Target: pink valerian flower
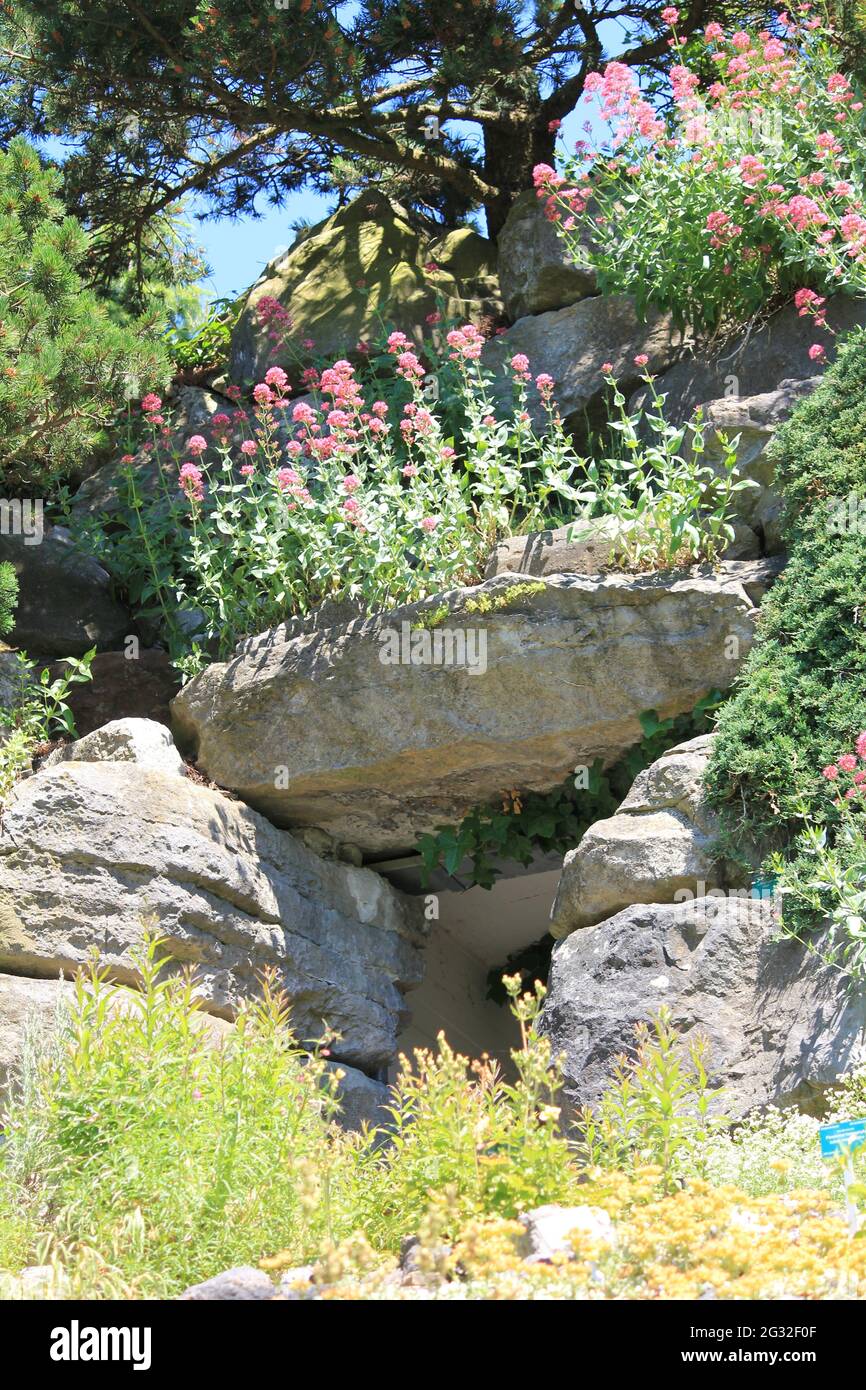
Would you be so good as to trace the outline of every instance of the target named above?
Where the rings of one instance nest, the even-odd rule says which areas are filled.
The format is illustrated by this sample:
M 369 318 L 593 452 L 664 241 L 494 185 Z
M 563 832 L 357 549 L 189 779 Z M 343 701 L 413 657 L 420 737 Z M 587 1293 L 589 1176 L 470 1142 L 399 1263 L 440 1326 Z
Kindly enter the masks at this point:
M 434 516 L 425 516 L 421 522 L 421 528 L 428 534 L 433 532 L 438 526 L 441 518 Z
M 607 375 L 612 374 L 613 370 L 613 364 L 610 362 L 604 362 L 601 366 L 600 370 L 602 374 Z
M 435 311 L 428 314 L 425 320 L 427 324 L 433 326 L 441 322 L 442 318 L 442 314 L 438 311 Z
M 838 767 L 834 764 L 829 764 L 822 769 L 822 776 L 829 781 L 834 781 L 838 779 L 839 771 Z
M 237 385 L 233 384 L 225 387 L 225 395 L 230 399 L 235 401 L 239 399 L 242 393 L 241 387 Z
M 461 357 L 465 360 L 476 360 L 480 357 L 484 341 L 483 336 L 475 325 L 468 324 L 457 329 L 451 330 L 446 336 L 447 343 L 453 350 L 451 354 L 452 359 L 456 360 Z
M 556 133 L 561 126 L 562 122 L 560 119 L 552 119 L 547 126 L 548 133 Z
M 292 415 L 293 421 L 296 423 L 311 425 L 315 423 L 317 419 L 317 412 L 306 402 L 298 402 L 293 408 Z
M 264 380 L 267 385 L 274 388 L 280 395 L 284 392 L 288 384 L 288 377 L 286 372 L 279 366 L 271 366 L 265 374 Z
M 715 42 L 724 39 L 724 32 L 721 25 L 716 22 L 712 22 L 705 27 L 704 36 L 708 42 Z
M 380 400 L 374 402 L 371 408 L 372 413 L 376 416 L 382 419 L 388 415 L 388 406 L 386 402 Z
M 425 375 L 423 367 L 415 353 L 410 351 L 403 351 L 397 358 L 397 374 L 406 379 L 419 378 Z
M 208 446 L 207 442 L 203 436 L 197 434 L 190 437 L 186 446 L 188 452 L 195 457 L 205 452 Z
M 299 474 L 293 469 L 288 467 L 283 467 L 276 471 L 275 478 L 277 486 L 280 491 L 293 491 L 301 488 L 303 484 L 303 480 Z
M 258 448 L 257 442 L 248 438 L 242 442 L 240 446 L 240 451 L 244 454 L 249 456 L 256 453 Z
M 812 344 L 808 351 L 809 358 L 813 361 L 818 362 L 823 361 L 826 356 L 826 350 L 824 346 L 820 344 Z
M 866 731 L 862 731 L 855 742 L 855 749 L 859 758 L 866 760 Z
M 680 17 L 678 9 L 673 6 L 668 6 L 662 10 L 661 15 L 663 22 L 670 26 L 674 26 L 678 21 Z
M 512 370 L 517 378 L 528 382 L 531 378 L 529 370 L 529 359 L 524 353 L 517 353 L 511 358 L 510 363 Z
M 844 754 L 837 759 L 837 764 L 840 769 L 847 772 L 855 771 L 857 766 L 857 759 L 855 755 L 851 754 Z
M 416 465 L 410 463 L 406 463 L 401 470 L 403 476 L 407 478 L 413 478 L 417 476 L 419 471 Z
M 823 131 L 818 134 L 815 141 L 816 146 L 822 155 L 829 157 L 838 153 L 841 151 L 841 146 L 839 141 L 835 135 L 827 131 Z
M 547 400 L 551 397 L 555 384 L 554 379 L 548 374 L 542 373 L 535 377 L 535 386 L 543 400 Z
M 649 359 L 646 354 L 640 354 L 634 357 L 634 364 L 641 368 L 647 366 Z
M 129 454 L 125 454 L 121 457 L 120 462 L 121 464 L 127 466 L 132 465 L 135 461 L 134 455 Z
M 397 331 L 393 331 L 389 336 L 387 340 L 387 349 L 389 353 L 394 354 L 401 352 L 409 347 L 409 341 L 404 333 Z
M 271 405 L 274 399 L 273 393 L 271 389 L 266 383 L 262 382 L 257 384 L 254 388 L 253 393 L 253 398 L 258 405 L 265 407 Z
M 141 405 L 141 410 L 145 413 L 152 413 L 160 410 L 162 403 L 161 397 L 154 393 L 148 393 L 142 398 Z
M 361 485 L 361 480 L 356 474 L 348 474 L 342 479 L 341 486 L 347 494 L 353 494 Z
M 249 477 L 255 473 L 255 465 L 251 463 L 242 464 L 240 471 L 242 477 Z
M 449 462 L 456 457 L 456 450 L 449 446 L 444 446 L 440 451 L 440 456 L 443 461 Z
M 202 501 L 204 497 L 204 481 L 202 472 L 193 462 L 185 462 L 181 467 L 179 473 L 179 488 L 187 496 L 188 500 L 198 502 Z

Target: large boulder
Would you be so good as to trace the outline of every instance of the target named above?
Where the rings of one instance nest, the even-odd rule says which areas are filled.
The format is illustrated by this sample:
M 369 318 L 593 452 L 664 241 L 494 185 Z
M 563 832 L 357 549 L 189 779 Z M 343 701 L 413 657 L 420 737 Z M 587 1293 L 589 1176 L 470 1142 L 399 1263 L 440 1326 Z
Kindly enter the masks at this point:
M 838 295 L 827 301 L 826 313 L 829 331 L 817 329 L 811 317 L 801 317 L 793 304 L 786 305 L 757 330 L 750 329 L 718 346 L 711 352 L 705 349 L 689 356 L 684 355 L 656 383 L 657 390 L 666 397 L 665 415 L 672 423 L 686 423 L 698 406 L 724 397 L 759 396 L 777 391 L 780 383 L 804 382 L 816 377 L 816 366 L 809 356 L 809 347 L 817 341 L 825 346 L 827 364 L 834 359 L 838 344 L 853 328 L 866 324 L 866 299 Z M 632 406 L 644 400 L 646 393 L 643 387 L 635 396 Z
M 383 323 L 413 336 L 418 343 L 426 331 L 425 319 L 439 307 L 437 297 L 444 301 L 446 317 L 477 320 L 484 315 L 498 316 L 502 310 L 497 291 L 495 247 L 468 227 L 443 234 L 420 230 L 404 211 L 375 190 L 368 190 L 322 223 L 302 235 L 291 248 L 269 264 L 248 295 L 232 337 L 229 372 L 235 381 L 259 380 L 269 365 L 283 360 L 266 324 L 262 323 L 256 308 L 265 296 L 276 300 L 290 313 L 294 340 L 312 339 L 319 355 L 344 357 L 357 343 L 380 338 Z
M 713 735 L 704 735 L 672 748 L 638 776 L 616 814 L 591 825 L 576 848 L 567 853 L 551 917 L 551 933 L 558 938 L 600 921 L 634 903 L 671 902 L 682 889 L 697 897 L 725 882 L 723 867 L 717 863 L 713 845 L 717 834 L 716 819 L 703 800 L 702 781 L 711 750 Z
M 637 387 L 643 370 L 662 374 L 677 358 L 683 341 L 669 317 L 652 310 L 646 321 L 639 320 L 632 297 L 622 295 L 598 295 L 555 311 L 520 318 L 510 329 L 487 342 L 482 352 L 481 363 L 495 373 L 495 396 L 505 406 L 512 400 L 512 388 L 507 366 L 516 353 L 527 356 L 533 377 L 543 372 L 554 379 L 553 397 L 567 428 L 584 426 L 585 416 L 597 414 L 607 390 L 602 371 L 603 364 L 610 363 L 622 391 L 627 392 Z M 530 413 L 540 423 L 547 417 L 533 385 L 528 388 Z M 636 365 L 636 356 L 647 356 L 646 368 Z
M 0 971 L 37 976 L 71 975 L 96 948 L 115 979 L 134 984 L 137 978 L 131 955 L 149 922 L 158 931 L 178 966 L 193 965 L 205 1009 L 230 1019 L 243 999 L 259 994 L 262 971 L 269 967 L 291 1001 L 294 1026 L 302 1042 L 321 1036 L 325 1022 L 341 1034 L 334 1055 L 372 1073 L 390 1062 L 405 1016 L 403 991 L 421 981 L 423 924 L 419 909 L 371 871 L 322 860 L 253 811 L 189 779 L 126 762 L 69 762 L 47 769 L 19 784 L 5 809 L 0 844 Z
M 38 544 L 28 544 L 28 537 L 16 535 L 0 535 L 0 562 L 11 562 L 18 579 L 19 597 L 9 641 L 35 655 L 46 657 L 80 656 L 93 646 L 103 649 L 120 647 L 133 625 L 127 609 L 114 598 L 110 576 L 93 558 L 78 551 L 64 527 L 46 529 Z
M 819 1104 L 821 1092 L 865 1058 L 866 998 L 850 990 L 837 968 L 822 964 L 819 954 L 796 942 L 775 940 L 772 902 L 751 899 L 743 887 L 738 895 L 699 898 L 676 904 L 643 904 L 631 906 L 602 923 L 571 935 L 555 948 L 541 1027 L 565 1062 L 566 1098 L 571 1107 L 595 1104 L 609 1079 L 616 1055 L 633 1051 L 635 1025 L 668 1005 L 674 1023 L 687 1040 L 703 1033 L 710 1039 L 709 1084 L 726 1086 L 720 1108 L 736 1115 L 768 1102 Z
M 86 735 L 53 751 L 46 760 L 45 766 L 51 766 L 64 762 L 132 762 L 149 769 L 176 776 L 185 776 L 185 767 L 168 728 L 161 723 L 141 718 L 125 718 L 113 721 Z
M 715 571 L 601 576 L 556 575 L 525 585 L 512 574 L 342 627 L 298 633 L 280 627 L 241 644 L 233 660 L 211 666 L 187 685 L 172 706 L 175 734 L 207 775 L 283 826 L 315 825 L 379 858 L 412 850 L 419 834 L 459 820 L 472 808 L 500 797 L 504 787 L 549 791 L 578 763 L 612 762 L 642 737 L 639 714 L 652 707 L 663 717 L 689 711 L 709 689 L 729 686 L 752 642 L 757 597 L 767 579 L 761 562 L 725 562 Z M 436 626 L 413 661 L 409 642 L 431 612 L 437 611 Z
M 545 216 L 544 208 L 533 190 L 527 190 L 516 198 L 498 238 L 498 264 L 500 287 L 506 312 L 510 320 L 566 307 L 597 292 L 597 278 L 587 255 L 588 241 L 581 241 L 581 255 L 576 261 L 572 258 L 553 224 Z

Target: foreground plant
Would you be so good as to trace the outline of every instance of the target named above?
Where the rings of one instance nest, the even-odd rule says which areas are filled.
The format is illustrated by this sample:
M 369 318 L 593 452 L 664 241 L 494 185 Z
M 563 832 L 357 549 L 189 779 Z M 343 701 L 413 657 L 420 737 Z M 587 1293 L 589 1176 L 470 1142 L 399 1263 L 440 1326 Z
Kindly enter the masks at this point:
M 72 686 L 92 679 L 90 668 L 97 649 L 93 648 L 81 658 L 63 658 L 62 663 L 68 670 L 55 678 L 47 667 L 37 673 L 36 664 L 22 653 L 16 653 L 16 669 L 7 707 L 0 711 L 0 808 L 5 801 L 18 778 L 29 768 L 39 746 L 59 736 L 75 737 L 75 722 L 66 697 Z

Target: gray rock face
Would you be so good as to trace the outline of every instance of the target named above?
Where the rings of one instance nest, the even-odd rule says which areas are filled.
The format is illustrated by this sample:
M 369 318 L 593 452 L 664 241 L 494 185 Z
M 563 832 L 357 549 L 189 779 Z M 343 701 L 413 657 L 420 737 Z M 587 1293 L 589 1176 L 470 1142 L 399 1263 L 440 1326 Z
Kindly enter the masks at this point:
M 176 776 L 185 776 L 185 765 L 174 743 L 169 729 L 156 721 L 136 718 L 116 720 L 53 752 L 46 760 L 46 767 L 65 762 L 132 762 L 141 767 Z
M 748 397 L 727 396 L 703 405 L 705 423 L 703 461 L 720 471 L 724 453 L 719 437 L 722 433 L 731 441 L 738 436 L 737 465 L 739 474 L 758 485 L 734 495 L 733 504 L 743 523 L 761 535 L 766 554 L 778 553 L 782 548 L 781 521 L 782 499 L 774 486 L 774 463 L 766 451 L 778 427 L 789 418 L 797 403 L 812 392 L 821 378 L 814 377 L 782 381 L 775 390 Z
M 130 955 L 148 923 L 156 925 L 176 963 L 194 966 L 205 1009 L 231 1019 L 241 1000 L 259 994 L 261 971 L 270 967 L 292 1003 L 293 1025 L 302 1042 L 321 1036 L 324 1021 L 342 1035 L 333 1054 L 364 1070 L 375 1071 L 391 1060 L 404 1018 L 404 990 L 421 981 L 423 929 L 420 909 L 369 870 L 321 861 L 301 844 L 247 808 L 188 779 L 126 763 L 69 762 L 46 770 L 18 785 L 6 809 L 0 844 L 0 971 L 36 976 L 72 975 L 96 947 L 115 978 L 134 985 L 136 978 Z
M 539 582 L 543 591 L 507 599 L 516 577 L 509 574 L 445 596 L 450 613 L 438 628 L 470 635 L 476 655 L 484 645 L 485 663 L 385 664 L 389 634 L 410 633 L 443 598 L 395 610 L 361 623 L 292 637 L 281 627 L 241 645 L 233 661 L 211 666 L 187 686 L 173 703 L 173 722 L 180 746 L 194 750 L 204 772 L 282 825 L 316 825 L 371 856 L 409 851 L 420 834 L 459 820 L 470 808 L 500 797 L 504 786 L 549 791 L 578 763 L 612 762 L 641 737 L 639 714 L 650 707 L 665 716 L 690 710 L 709 689 L 728 687 L 751 643 L 754 625 L 754 585 L 765 582 L 761 564 L 725 562 L 717 572 L 687 571 L 678 577 L 612 575 L 596 578 L 560 574 Z M 727 659 L 726 642 L 731 635 L 739 639 L 738 659 Z M 465 604 L 483 599 L 492 611 L 468 613 Z
M 523 1257 L 531 1263 L 550 1262 L 557 1256 L 574 1257 L 573 1236 L 581 1237 L 608 1246 L 616 1244 L 615 1228 L 609 1213 L 602 1208 L 584 1205 L 570 1207 L 548 1204 L 524 1213 L 520 1218 L 526 1233 L 523 1242 Z
M 498 239 L 500 287 L 507 315 L 512 319 L 563 308 L 597 292 L 596 274 L 587 257 L 577 264 L 569 255 L 553 224 L 545 218 L 543 206 L 532 190 L 527 190 L 516 199 Z
M 716 820 L 702 801 L 702 780 L 712 746 L 712 735 L 703 735 L 670 750 L 638 776 L 615 816 L 595 822 L 585 833 L 578 846 L 566 855 L 551 918 L 551 933 L 558 938 L 599 921 L 636 902 L 670 902 L 681 889 L 698 896 L 725 883 L 722 869 L 713 859 Z
M 8 641 L 34 655 L 49 657 L 80 656 L 93 646 L 103 649 L 118 648 L 133 627 L 128 611 L 112 597 L 110 576 L 94 559 L 77 552 L 63 528 L 46 529 L 40 544 L 28 545 L 24 536 L 0 535 L 0 561 L 10 561 L 18 577 L 19 597 L 14 627 Z
M 747 332 L 721 346 L 713 355 L 701 351 L 691 357 L 684 356 L 656 382 L 657 390 L 666 396 L 666 417 L 674 423 L 685 423 L 699 405 L 733 395 L 753 397 L 775 392 L 781 383 L 805 382 L 815 378 L 816 367 L 807 354 L 810 345 L 818 341 L 825 345 L 828 363 L 834 359 L 838 342 L 853 328 L 866 323 L 866 300 L 839 295 L 828 301 L 826 312 L 828 324 L 837 336 L 826 330 L 816 329 L 812 318 L 800 317 L 793 304 L 786 306 L 755 332 Z M 635 399 L 642 399 L 642 390 Z
M 276 1296 L 277 1288 L 267 1273 L 252 1266 L 239 1266 L 223 1272 L 204 1282 L 191 1286 L 178 1296 L 179 1301 L 254 1301 L 271 1300 Z
M 567 427 L 581 425 L 585 411 L 591 411 L 599 402 L 606 389 L 601 370 L 603 363 L 610 362 L 621 388 L 625 393 L 638 387 L 642 369 L 635 365 L 635 356 L 647 355 L 649 372 L 662 373 L 677 359 L 683 340 L 667 316 L 652 312 L 646 322 L 639 321 L 630 296 L 594 296 L 556 311 L 520 318 L 509 330 L 486 343 L 480 360 L 497 375 L 496 395 L 506 402 L 512 401 L 511 383 L 502 373 L 514 354 L 526 354 L 533 377 L 544 372 L 555 381 L 553 395 Z M 529 388 L 530 411 L 539 422 L 545 418 L 533 386 Z
M 622 546 L 636 528 L 634 522 L 623 521 L 613 516 L 602 516 L 586 522 L 573 523 L 555 529 L 501 540 L 492 551 L 487 563 L 485 579 L 504 573 L 526 574 L 536 577 L 565 573 L 598 574 L 615 571 L 623 566 Z M 725 553 L 727 559 L 740 560 L 759 558 L 760 548 L 757 533 L 744 523 L 734 524 L 735 537 Z
M 773 941 L 772 902 L 730 897 L 708 897 L 675 905 L 633 905 L 604 922 L 568 937 L 555 948 L 542 1028 L 565 1063 L 567 1101 L 575 1107 L 596 1102 L 610 1076 L 615 1055 L 633 1050 L 634 1026 L 668 1004 L 675 1024 L 685 1036 L 696 1030 L 710 1038 L 710 1085 L 726 1085 L 721 1108 L 738 1115 L 754 1106 L 792 1101 L 808 1104 L 843 1073 L 863 1060 L 866 999 L 851 994 L 841 976 L 798 943 Z

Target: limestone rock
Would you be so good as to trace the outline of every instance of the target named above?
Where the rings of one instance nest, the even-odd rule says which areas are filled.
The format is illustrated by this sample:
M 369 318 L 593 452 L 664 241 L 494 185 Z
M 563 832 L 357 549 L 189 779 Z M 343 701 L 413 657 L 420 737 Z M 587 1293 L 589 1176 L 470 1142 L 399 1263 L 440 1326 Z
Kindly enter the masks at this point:
M 866 324 L 866 298 L 853 298 L 841 294 L 829 299 L 825 310 L 830 331 L 816 329 L 812 318 L 800 316 L 792 303 L 786 306 L 755 331 L 750 329 L 721 345 L 712 353 L 700 350 L 691 356 L 684 356 L 655 383 L 658 391 L 666 397 L 665 415 L 672 423 L 685 423 L 699 405 L 728 396 L 755 396 L 776 392 L 780 383 L 807 382 L 816 376 L 816 365 L 808 356 L 809 346 L 818 340 L 825 345 L 828 363 L 834 360 L 838 344 L 854 327 Z M 645 395 L 642 388 L 631 403 L 636 404 Z
M 558 938 L 608 917 L 631 904 L 642 902 L 670 902 L 681 889 L 696 897 L 724 883 L 723 871 L 712 854 L 717 822 L 702 800 L 702 779 L 710 754 L 713 735 L 704 735 L 672 748 L 638 776 L 615 816 L 594 822 L 575 848 L 567 853 L 551 917 L 551 933 Z
M 179 1301 L 258 1301 L 274 1299 L 277 1292 L 276 1286 L 266 1272 L 251 1266 L 239 1266 L 223 1272 L 201 1283 L 191 1286 L 178 1296 Z
M 468 227 L 439 236 L 420 231 L 404 211 L 375 190 L 367 190 L 319 225 L 302 234 L 293 247 L 269 264 L 249 293 L 232 337 L 230 373 L 235 381 L 259 380 L 268 366 L 280 361 L 279 345 L 272 342 L 256 315 L 256 306 L 264 296 L 275 298 L 291 313 L 293 336 L 299 341 L 313 339 L 317 353 L 342 358 L 359 342 L 380 337 L 382 320 L 421 341 L 426 316 L 437 309 L 436 292 L 446 300 L 446 316 L 473 319 L 501 312 L 495 277 L 495 248 Z
M 775 432 L 790 416 L 798 402 L 810 394 L 821 378 L 812 377 L 782 381 L 775 390 L 748 397 L 726 397 L 706 403 L 702 407 L 705 424 L 703 460 L 719 472 L 724 454 L 719 437 L 723 433 L 730 442 L 738 437 L 737 466 L 739 475 L 758 485 L 733 495 L 733 505 L 742 522 L 761 535 L 764 551 L 770 555 L 782 550 L 781 520 L 782 499 L 774 484 L 774 464 L 767 450 Z
M 619 295 L 598 295 L 555 311 L 520 318 L 509 330 L 487 342 L 482 352 L 481 363 L 496 374 L 495 396 L 504 406 L 512 401 L 511 379 L 506 366 L 515 354 L 526 354 L 533 377 L 545 372 L 555 380 L 553 396 L 567 427 L 578 427 L 585 424 L 585 412 L 595 412 L 607 388 L 601 370 L 603 363 L 610 361 L 622 391 L 627 392 L 638 385 L 643 368 L 634 365 L 637 354 L 648 356 L 647 371 L 661 374 L 676 360 L 683 342 L 669 317 L 652 311 L 645 322 L 639 321 L 632 297 Z M 529 409 L 538 423 L 546 419 L 533 385 L 529 389 Z
M 574 522 L 558 528 L 504 539 L 495 546 L 487 562 L 485 579 L 504 573 L 527 574 L 536 577 L 565 573 L 596 574 L 615 571 L 622 568 L 623 558 L 622 546 L 636 529 L 636 524 L 613 516 L 603 516 L 583 522 Z M 734 524 L 735 537 L 725 552 L 727 559 L 742 560 L 759 558 L 760 548 L 757 533 L 744 523 Z
M 194 967 L 204 1009 L 230 1019 L 242 1000 L 259 994 L 261 972 L 270 966 L 292 1003 L 293 1026 L 302 1043 L 321 1036 L 324 1021 L 341 1034 L 333 1055 L 366 1071 L 376 1071 L 391 1059 L 404 1018 L 404 990 L 419 982 L 422 971 L 420 910 L 371 871 L 323 861 L 253 811 L 186 778 L 125 763 L 70 762 L 44 770 L 17 786 L 6 808 L 0 842 L 0 970 L 36 976 L 72 975 L 96 947 L 115 979 L 134 985 L 137 977 L 131 957 L 149 921 L 156 925 L 175 963 Z
M 84 555 L 75 548 L 65 527 L 45 529 L 40 544 L 29 545 L 24 536 L 0 535 L 0 562 L 10 561 L 18 577 L 19 595 L 14 627 L 8 640 L 33 655 L 47 657 L 81 656 L 93 646 L 103 649 L 119 647 L 132 628 L 132 621 L 126 609 L 113 597 L 110 576 L 92 557 Z
M 49 766 L 64 762 L 132 762 L 144 768 L 176 776 L 185 776 L 185 765 L 173 741 L 170 730 L 163 725 L 152 720 L 129 718 L 116 720 L 53 752 L 45 762 Z
M 563 308 L 597 292 L 596 276 L 587 256 L 577 263 L 573 260 L 551 222 L 545 217 L 543 206 L 533 190 L 526 190 L 515 201 L 498 238 L 500 287 L 507 315 L 512 319 Z
M 573 1233 L 611 1247 L 615 1242 L 615 1232 L 611 1217 L 604 1209 L 587 1205 L 565 1207 L 555 1204 L 548 1204 L 524 1213 L 520 1218 L 526 1232 L 523 1245 L 524 1258 L 534 1263 L 551 1261 L 557 1256 L 574 1257 L 574 1251 L 571 1239 Z
M 634 1049 L 634 1025 L 667 1004 L 677 1027 L 685 1038 L 705 1033 L 709 1040 L 710 1085 L 727 1087 L 718 1105 L 726 1113 L 740 1114 L 769 1102 L 811 1104 L 846 1071 L 865 1060 L 866 999 L 850 990 L 841 974 L 799 943 L 774 939 L 773 902 L 729 895 L 669 904 L 641 904 L 628 907 L 602 923 L 572 934 L 554 948 L 549 988 L 541 1025 L 557 1055 L 564 1055 L 566 1100 L 574 1107 L 596 1102 L 610 1076 L 614 1057 Z
M 504 787 L 551 791 L 577 763 L 612 762 L 642 737 L 639 714 L 651 708 L 664 717 L 688 711 L 711 689 L 728 687 L 753 640 L 754 589 L 767 579 L 760 562 L 726 562 L 715 571 L 687 571 L 679 575 L 552 576 L 536 582 L 542 591 L 511 597 L 517 582 L 513 574 L 339 628 L 296 634 L 280 627 L 241 644 L 231 662 L 214 664 L 187 685 L 171 707 L 178 746 L 195 754 L 203 772 L 281 825 L 322 827 L 338 840 L 359 846 L 369 858 L 411 851 L 419 834 L 459 821 L 470 808 L 500 798 Z M 450 614 L 439 623 L 443 645 L 439 664 L 389 664 L 387 641 L 424 624 L 426 614 L 445 601 Z M 444 635 L 468 632 L 487 656 L 470 669 L 455 641 L 450 664 Z M 728 659 L 728 637 L 739 640 L 738 659 Z

